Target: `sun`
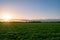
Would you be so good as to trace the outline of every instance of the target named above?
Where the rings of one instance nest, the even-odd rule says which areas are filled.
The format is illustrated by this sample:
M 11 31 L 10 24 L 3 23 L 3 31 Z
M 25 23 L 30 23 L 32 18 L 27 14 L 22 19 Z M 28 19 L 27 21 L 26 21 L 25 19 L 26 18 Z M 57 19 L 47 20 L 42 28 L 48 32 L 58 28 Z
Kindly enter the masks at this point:
M 8 14 L 6 14 L 2 16 L 2 19 L 5 21 L 10 21 L 12 18 L 12 16 Z

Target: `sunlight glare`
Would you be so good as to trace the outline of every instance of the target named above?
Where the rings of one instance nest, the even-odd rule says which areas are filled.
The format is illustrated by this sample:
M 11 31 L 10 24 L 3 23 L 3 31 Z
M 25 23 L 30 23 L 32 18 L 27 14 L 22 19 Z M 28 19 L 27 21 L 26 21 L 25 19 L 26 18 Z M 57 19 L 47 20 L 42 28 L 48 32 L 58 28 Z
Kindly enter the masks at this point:
M 8 21 L 11 20 L 12 16 L 11 18 L 11 15 L 6 14 L 2 16 L 2 18 L 4 21 Z

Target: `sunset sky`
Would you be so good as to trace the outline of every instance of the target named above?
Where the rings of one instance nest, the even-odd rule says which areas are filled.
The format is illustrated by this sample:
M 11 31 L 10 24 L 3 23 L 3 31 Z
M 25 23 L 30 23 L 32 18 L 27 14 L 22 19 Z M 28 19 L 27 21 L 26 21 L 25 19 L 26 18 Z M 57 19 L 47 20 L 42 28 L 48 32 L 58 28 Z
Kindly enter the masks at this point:
M 0 19 L 3 15 L 8 14 L 12 16 L 12 19 L 60 19 L 60 0 L 0 0 Z

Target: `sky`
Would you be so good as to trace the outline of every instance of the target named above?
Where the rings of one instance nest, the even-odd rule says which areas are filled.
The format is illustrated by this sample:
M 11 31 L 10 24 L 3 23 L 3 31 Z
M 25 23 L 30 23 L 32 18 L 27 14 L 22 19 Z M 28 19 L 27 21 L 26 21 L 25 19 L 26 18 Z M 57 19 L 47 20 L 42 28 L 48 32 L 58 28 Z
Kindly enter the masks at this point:
M 60 0 L 0 0 L 0 18 L 3 16 L 1 15 L 8 14 L 12 16 L 12 19 L 60 19 Z

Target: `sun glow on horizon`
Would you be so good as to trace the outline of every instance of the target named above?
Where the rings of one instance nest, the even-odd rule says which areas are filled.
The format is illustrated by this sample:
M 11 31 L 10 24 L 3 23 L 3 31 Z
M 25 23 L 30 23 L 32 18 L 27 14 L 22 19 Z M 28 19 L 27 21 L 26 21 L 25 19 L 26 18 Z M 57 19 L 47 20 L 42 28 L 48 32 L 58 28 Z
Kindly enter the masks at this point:
M 12 16 L 8 14 L 6 14 L 2 16 L 2 19 L 5 21 L 10 21 L 12 18 Z

